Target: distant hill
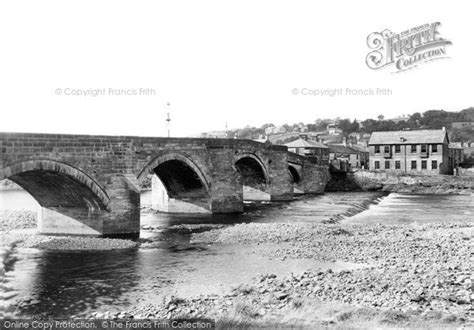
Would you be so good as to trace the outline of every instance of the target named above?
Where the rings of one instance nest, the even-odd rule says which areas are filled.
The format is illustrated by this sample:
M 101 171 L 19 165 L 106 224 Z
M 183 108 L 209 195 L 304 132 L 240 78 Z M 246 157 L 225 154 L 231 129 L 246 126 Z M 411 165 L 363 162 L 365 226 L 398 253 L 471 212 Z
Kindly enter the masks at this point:
M 268 123 L 257 128 L 248 126 L 240 129 L 229 130 L 227 133 L 227 138 L 255 139 L 260 139 L 265 136 L 273 143 L 280 144 L 290 142 L 298 138 L 299 134 L 308 134 L 325 131 L 328 125 L 334 125 L 341 131 L 343 136 L 347 136 L 352 133 L 371 133 L 375 131 L 409 130 L 422 129 L 435 129 L 448 128 L 451 142 L 465 142 L 474 141 L 474 133 L 472 127 L 453 128 L 452 124 L 456 122 L 474 122 L 474 106 L 457 112 L 452 112 L 441 110 L 429 110 L 422 113 L 417 112 L 410 115 L 392 120 L 387 120 L 381 115 L 376 119 L 369 119 L 359 122 L 355 120 L 335 118 L 336 119 L 318 119 L 313 123 L 305 123 L 285 124 L 280 126 L 284 128 L 285 133 L 271 134 L 266 135 L 266 130 L 270 127 L 274 127 L 275 125 Z

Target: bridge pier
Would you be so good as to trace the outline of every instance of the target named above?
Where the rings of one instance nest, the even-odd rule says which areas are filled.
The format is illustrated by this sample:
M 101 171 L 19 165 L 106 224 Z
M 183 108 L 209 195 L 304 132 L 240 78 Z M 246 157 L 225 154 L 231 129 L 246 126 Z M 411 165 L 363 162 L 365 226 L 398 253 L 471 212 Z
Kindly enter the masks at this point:
M 108 184 L 104 187 L 108 193 L 110 198 L 110 202 L 108 206 L 109 211 L 106 218 L 104 218 L 102 236 L 113 237 L 123 236 L 126 237 L 139 237 L 140 229 L 140 190 L 136 176 L 132 174 L 127 175 L 113 174 L 108 180 Z
M 231 151 L 232 149 L 215 148 L 210 155 L 210 162 L 213 169 L 211 174 L 212 178 L 212 184 L 210 188 L 210 200 L 212 213 L 239 213 L 244 211 L 243 196 L 243 190 L 241 178 L 235 166 L 235 160 Z
M 323 194 L 326 186 L 330 179 L 330 175 L 328 167 L 324 166 L 317 165 L 311 164 L 307 164 L 309 165 L 304 166 L 303 173 L 304 179 L 299 185 L 305 194 Z
M 293 199 L 294 193 L 293 185 L 292 180 L 290 174 L 288 170 L 288 159 L 287 152 L 285 151 L 283 152 L 279 152 L 277 155 L 269 156 L 269 176 L 270 178 L 269 191 L 272 201 L 289 201 Z

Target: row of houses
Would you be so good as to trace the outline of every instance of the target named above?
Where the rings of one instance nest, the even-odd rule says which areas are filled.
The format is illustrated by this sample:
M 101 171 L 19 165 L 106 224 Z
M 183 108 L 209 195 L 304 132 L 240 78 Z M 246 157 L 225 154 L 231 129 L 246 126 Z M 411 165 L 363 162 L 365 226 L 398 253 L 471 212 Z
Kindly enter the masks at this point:
M 393 170 L 407 172 L 429 172 L 445 174 L 451 174 L 464 163 L 464 147 L 450 143 L 447 132 L 444 128 L 439 130 L 388 131 L 384 132 L 373 132 L 367 144 L 347 144 L 344 140 L 343 144 L 325 144 L 309 139 L 304 135 L 295 141 L 285 144 L 290 152 L 315 158 L 322 165 L 332 165 L 340 169 L 363 168 L 378 171 Z
M 301 135 L 299 139 L 285 144 L 290 152 L 291 152 L 310 157 L 317 160 L 318 164 L 324 165 L 334 164 L 338 168 L 340 162 L 347 163 L 349 167 L 360 168 L 367 168 L 369 156 L 368 148 L 364 146 L 355 144 L 347 145 L 346 140 L 345 140 L 340 144 L 324 144 L 318 141 L 312 140 L 308 138 L 308 135 Z

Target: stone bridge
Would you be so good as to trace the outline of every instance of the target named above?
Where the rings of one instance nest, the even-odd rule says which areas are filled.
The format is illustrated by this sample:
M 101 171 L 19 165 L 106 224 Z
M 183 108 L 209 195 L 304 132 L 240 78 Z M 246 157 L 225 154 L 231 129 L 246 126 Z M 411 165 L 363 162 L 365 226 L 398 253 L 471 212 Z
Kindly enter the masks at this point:
M 286 147 L 269 145 L 248 140 L 179 138 L 170 138 L 44 134 L 0 133 L 0 180 L 9 179 L 21 186 L 35 198 L 41 207 L 38 218 L 39 230 L 44 233 L 113 236 L 137 236 L 140 228 L 140 185 L 148 180 L 152 181 L 152 208 L 166 212 L 187 212 L 228 213 L 243 211 L 243 200 L 253 198 L 275 200 L 291 200 L 295 191 L 301 193 L 322 193 L 329 178 L 328 170 L 307 158 L 288 152 Z

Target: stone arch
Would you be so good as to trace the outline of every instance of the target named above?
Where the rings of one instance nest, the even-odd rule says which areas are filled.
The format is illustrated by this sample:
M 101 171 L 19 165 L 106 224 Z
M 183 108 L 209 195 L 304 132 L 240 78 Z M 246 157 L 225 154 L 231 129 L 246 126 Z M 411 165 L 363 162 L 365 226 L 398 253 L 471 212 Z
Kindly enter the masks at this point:
M 200 183 L 203 190 L 208 197 L 210 194 L 210 182 L 199 166 L 188 156 L 178 153 L 168 153 L 157 157 L 150 161 L 140 172 L 137 177 L 140 185 L 150 174 L 157 174 L 157 175 L 166 187 L 171 198 L 174 195 L 178 194 L 179 190 L 192 189 L 198 189 L 198 183 Z
M 297 184 L 301 182 L 301 176 L 297 169 L 293 166 L 290 164 L 289 163 L 288 169 L 290 173 L 290 178 L 292 178 L 292 183 L 293 183 Z
M 18 162 L 4 168 L 0 169 L 0 180 L 9 179 L 19 185 L 34 197 L 42 207 L 77 207 L 92 210 L 105 210 L 109 211 L 108 207 L 110 202 L 110 198 L 102 187 L 92 178 L 82 170 L 62 162 L 45 159 L 37 159 Z
M 243 153 L 237 155 L 234 162 L 236 169 L 243 177 L 244 181 L 246 176 L 248 177 L 253 174 L 259 176 L 261 180 L 260 184 L 270 184 L 270 179 L 267 167 L 261 159 L 256 155 L 252 153 Z

